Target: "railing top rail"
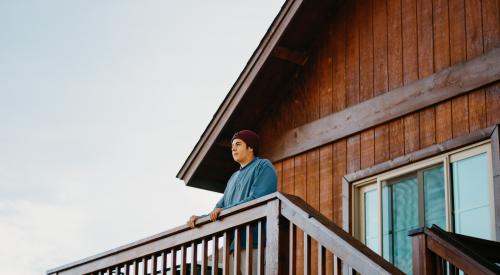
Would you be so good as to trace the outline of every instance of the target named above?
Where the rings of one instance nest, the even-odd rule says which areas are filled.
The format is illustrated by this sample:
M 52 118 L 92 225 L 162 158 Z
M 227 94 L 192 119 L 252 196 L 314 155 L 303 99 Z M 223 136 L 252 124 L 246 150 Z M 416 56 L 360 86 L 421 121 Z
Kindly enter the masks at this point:
M 374 252 L 340 227 L 324 216 L 301 199 L 293 195 L 278 193 L 277 197 L 279 198 L 282 204 L 282 215 L 289 219 L 292 223 L 296 224 L 309 235 L 313 237 L 318 241 L 325 240 L 320 244 L 330 250 L 347 264 L 362 273 L 371 274 L 405 274 L 381 256 Z
M 500 247 L 500 243 L 448 232 L 434 225 L 430 228 L 420 228 L 412 231 L 409 235 L 412 236 L 420 234 L 424 234 L 433 241 L 440 244 L 443 249 L 459 256 L 464 261 L 478 269 L 486 268 L 487 269 L 495 274 L 500 274 L 500 267 L 491 261 L 491 259 L 499 259 L 498 252 Z M 428 247 L 435 254 L 446 259 L 455 265 L 459 264 L 452 261 L 446 256 L 450 253 L 444 253 L 436 249 L 432 249 L 432 247 Z M 482 246 L 483 249 L 475 249 L 478 247 L 472 247 L 468 244 L 472 242 L 477 246 Z M 489 255 L 487 251 L 495 251 L 494 255 Z
M 116 248 L 91 256 L 47 271 L 47 274 L 54 274 L 61 271 L 66 270 L 82 265 L 104 258 L 115 255 L 119 253 L 152 243 L 159 240 L 168 238 L 192 229 L 186 225 L 182 225 L 154 235 Z M 224 218 L 236 215 L 261 205 L 265 204 L 269 201 L 277 199 L 277 193 L 273 193 L 240 205 L 224 210 L 220 214 L 220 226 L 224 225 Z M 197 222 L 197 226 L 196 230 L 199 230 L 197 235 L 201 235 L 205 233 L 209 234 L 207 227 L 203 227 L 201 226 L 210 223 L 210 218 L 207 216 L 203 216 Z M 243 217 L 242 222 L 251 221 L 255 218 L 248 216 L 247 217 Z
M 55 274 L 69 272 L 83 274 L 105 267 L 123 263 L 139 257 L 143 257 L 215 234 L 222 231 L 266 217 L 273 211 L 278 215 L 285 217 L 336 255 L 347 265 L 362 273 L 373 274 L 403 274 L 400 270 L 364 245 L 298 197 L 277 192 L 220 212 L 221 220 L 215 223 L 211 223 L 208 216 L 199 219 L 197 228 L 192 229 L 185 225 L 180 226 L 152 236 L 54 269 L 49 270 L 46 274 Z M 268 228 L 269 232 L 274 229 L 273 228 Z

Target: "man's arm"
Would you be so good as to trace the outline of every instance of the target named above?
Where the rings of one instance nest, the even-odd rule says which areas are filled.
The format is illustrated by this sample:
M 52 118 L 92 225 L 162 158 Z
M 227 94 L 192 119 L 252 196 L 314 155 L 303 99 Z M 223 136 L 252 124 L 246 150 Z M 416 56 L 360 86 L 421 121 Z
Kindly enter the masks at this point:
M 224 208 L 224 200 L 226 191 L 224 194 L 219 200 L 216 204 L 215 207 L 210 213 L 199 216 L 194 215 L 190 217 L 186 224 L 188 226 L 191 228 L 195 228 L 197 220 L 202 217 L 209 216 L 211 221 L 215 221 L 218 217 L 220 213 Z M 226 189 L 227 191 L 227 187 L 226 185 Z

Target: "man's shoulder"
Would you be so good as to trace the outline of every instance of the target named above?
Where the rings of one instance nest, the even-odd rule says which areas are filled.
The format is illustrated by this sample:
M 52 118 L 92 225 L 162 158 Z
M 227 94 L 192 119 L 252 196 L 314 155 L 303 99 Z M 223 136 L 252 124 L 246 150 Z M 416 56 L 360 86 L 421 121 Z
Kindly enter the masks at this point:
M 256 164 L 261 167 L 270 167 L 274 169 L 274 166 L 270 160 L 262 158 L 258 158 L 257 160 L 256 158 Z

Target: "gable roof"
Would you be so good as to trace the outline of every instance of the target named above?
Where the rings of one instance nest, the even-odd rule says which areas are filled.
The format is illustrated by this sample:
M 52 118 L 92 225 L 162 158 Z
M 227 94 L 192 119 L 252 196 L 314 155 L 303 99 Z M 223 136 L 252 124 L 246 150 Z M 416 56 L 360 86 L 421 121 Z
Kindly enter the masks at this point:
M 177 174 L 177 178 L 181 179 L 189 186 L 215 191 L 222 192 L 228 179 L 237 166 L 231 158 L 229 141 L 233 133 L 242 129 L 250 129 L 257 130 L 259 123 L 273 104 L 283 96 L 283 87 L 297 70 L 307 59 L 307 52 L 333 8 L 343 1 L 316 0 L 312 1 L 298 0 L 287 0 L 265 34 L 261 41 L 203 133 L 194 148 Z

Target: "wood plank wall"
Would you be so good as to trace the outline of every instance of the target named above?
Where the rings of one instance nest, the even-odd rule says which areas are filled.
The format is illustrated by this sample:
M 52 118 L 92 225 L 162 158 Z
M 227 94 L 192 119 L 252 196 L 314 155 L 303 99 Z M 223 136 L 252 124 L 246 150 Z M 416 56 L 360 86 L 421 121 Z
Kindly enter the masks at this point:
M 260 133 L 263 142 L 272 145 L 273 137 L 284 131 L 304 124 L 430 75 L 452 65 L 475 57 L 493 48 L 500 46 L 500 35 L 499 0 L 351 0 L 342 6 L 322 32 L 315 45 L 308 62 L 300 72 L 296 74 L 287 87 L 288 95 L 263 124 Z M 278 191 L 298 195 L 337 224 L 342 226 L 342 176 L 400 156 L 500 122 L 500 82 L 488 86 L 427 108 L 293 157 L 275 162 L 279 180 Z M 303 274 L 302 262 L 297 260 L 297 274 Z M 302 236 L 299 232 L 297 246 L 301 248 Z M 333 258 L 328 254 L 328 266 L 330 270 Z M 297 254 L 299 260 L 303 252 L 299 248 Z M 312 262 L 313 272 L 317 265 Z M 313 245 L 312 251 L 317 252 Z

